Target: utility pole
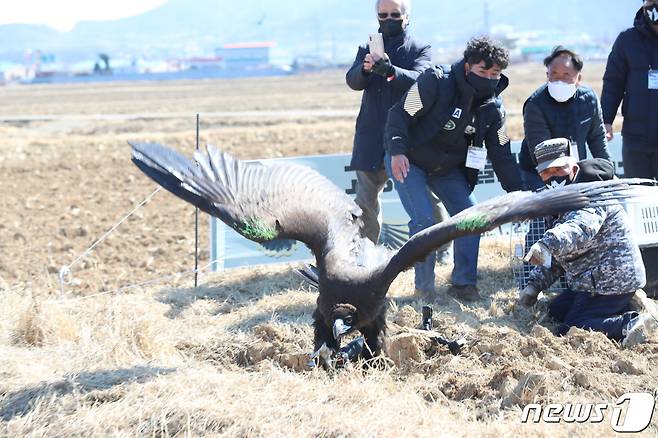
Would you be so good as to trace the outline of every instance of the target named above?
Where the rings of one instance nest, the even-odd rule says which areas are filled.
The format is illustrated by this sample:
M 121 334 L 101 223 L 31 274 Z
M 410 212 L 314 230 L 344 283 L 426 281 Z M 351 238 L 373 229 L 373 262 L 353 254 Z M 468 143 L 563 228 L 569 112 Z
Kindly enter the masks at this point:
M 332 45 L 331 49 L 332 55 L 332 64 L 335 65 L 337 64 L 337 44 L 336 37 L 335 33 L 332 32 L 331 37 L 331 43 Z
M 199 246 L 199 209 L 197 206 L 195 209 L 195 258 L 194 281 L 194 287 L 197 288 L 198 286 L 198 270 L 199 252 L 198 248 Z M 196 113 L 196 143 L 195 147 L 196 151 L 199 151 L 199 128 L 200 124 L 199 113 Z
M 491 35 L 490 16 L 490 11 L 489 2 L 485 0 L 484 13 L 484 31 L 486 35 Z
M 321 21 L 317 13 L 314 16 L 315 25 L 314 29 L 315 41 L 315 55 L 318 56 L 322 53 L 321 48 L 322 50 L 321 43 Z

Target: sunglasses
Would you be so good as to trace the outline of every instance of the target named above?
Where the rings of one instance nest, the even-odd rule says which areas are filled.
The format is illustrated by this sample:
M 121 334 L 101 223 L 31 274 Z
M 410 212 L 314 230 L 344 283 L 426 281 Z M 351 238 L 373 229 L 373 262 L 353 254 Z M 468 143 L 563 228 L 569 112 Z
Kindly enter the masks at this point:
M 377 14 L 380 19 L 386 19 L 389 17 L 393 19 L 399 19 L 401 18 L 403 14 L 400 12 L 393 12 L 389 13 L 383 12 L 381 12 Z

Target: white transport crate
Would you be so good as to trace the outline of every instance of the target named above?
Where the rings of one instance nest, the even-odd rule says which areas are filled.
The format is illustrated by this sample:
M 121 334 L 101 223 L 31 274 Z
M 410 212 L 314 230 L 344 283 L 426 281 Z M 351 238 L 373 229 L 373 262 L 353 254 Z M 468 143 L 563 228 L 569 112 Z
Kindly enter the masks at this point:
M 640 198 L 635 202 L 625 203 L 625 207 L 631 222 L 636 240 L 641 248 L 654 246 L 658 245 L 658 199 L 650 198 Z
M 646 197 L 636 199 L 632 202 L 624 203 L 636 241 L 641 248 L 658 247 L 658 199 Z M 536 220 L 524 223 L 516 223 L 512 225 L 512 230 L 510 234 L 512 270 L 520 289 L 527 283 L 528 276 L 533 267 L 523 263 L 523 258 L 530 245 L 540 239 L 546 229 L 543 219 Z M 557 282 L 548 290 L 557 291 L 564 290 L 565 286 L 564 282 Z
M 523 258 L 527 252 L 530 246 L 541 238 L 546 230 L 546 225 L 544 219 L 540 218 L 521 223 L 513 223 L 511 227 L 510 236 L 510 244 L 511 256 L 510 260 L 512 271 L 518 287 L 522 289 L 526 286 L 530 273 L 535 266 L 523 262 Z M 566 290 L 566 281 L 561 276 L 546 292 L 561 292 Z

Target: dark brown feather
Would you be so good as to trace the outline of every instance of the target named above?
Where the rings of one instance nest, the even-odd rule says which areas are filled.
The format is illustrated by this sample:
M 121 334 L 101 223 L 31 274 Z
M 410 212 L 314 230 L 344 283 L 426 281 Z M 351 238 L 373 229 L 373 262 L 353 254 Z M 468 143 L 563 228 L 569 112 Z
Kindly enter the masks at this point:
M 316 309 L 313 313 L 316 351 L 323 343 L 334 349 L 340 347 L 332 332 L 334 315 L 345 313 L 345 309 L 353 309 L 357 328 L 364 336 L 369 350 L 377 355 L 381 348 L 381 339 L 386 329 L 386 292 L 398 274 L 447 242 L 466 235 L 483 233 L 505 223 L 552 215 L 589 206 L 602 205 L 634 195 L 627 190 L 633 184 L 646 183 L 646 180 L 616 180 L 572 185 L 539 193 L 518 192 L 498 197 L 470 208 L 446 221 L 422 231 L 411 238 L 395 253 L 373 244 L 359 236 L 360 210 L 346 194 L 327 179 L 310 168 L 289 164 L 266 165 L 240 161 L 208 145 L 206 154 L 198 152 L 195 156 L 198 165 L 176 152 L 160 145 L 133 143 L 133 162 L 149 176 L 171 192 L 223 221 L 245 237 L 258 242 L 280 239 L 295 239 L 306 243 L 314 253 L 319 268 L 311 277 L 316 278 L 319 292 Z

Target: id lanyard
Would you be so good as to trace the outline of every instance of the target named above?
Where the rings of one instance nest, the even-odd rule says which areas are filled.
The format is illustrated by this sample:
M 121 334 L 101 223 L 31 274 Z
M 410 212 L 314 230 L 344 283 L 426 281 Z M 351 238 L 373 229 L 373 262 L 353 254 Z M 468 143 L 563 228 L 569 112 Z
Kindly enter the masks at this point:
M 474 133 L 468 137 L 470 137 L 469 145 L 467 152 L 466 167 L 480 171 L 484 170 L 486 163 L 487 156 L 487 152 L 485 148 L 476 146 L 474 144 L 475 133 Z M 475 117 L 473 117 L 472 125 L 475 126 Z
M 658 90 L 658 70 L 653 70 L 653 57 L 652 48 L 651 44 L 647 42 L 647 40 L 643 38 L 643 42 L 648 55 L 649 60 L 648 83 L 648 90 Z
M 650 69 L 648 75 L 648 89 L 651 90 L 658 90 L 658 70 L 653 70 L 650 66 Z

